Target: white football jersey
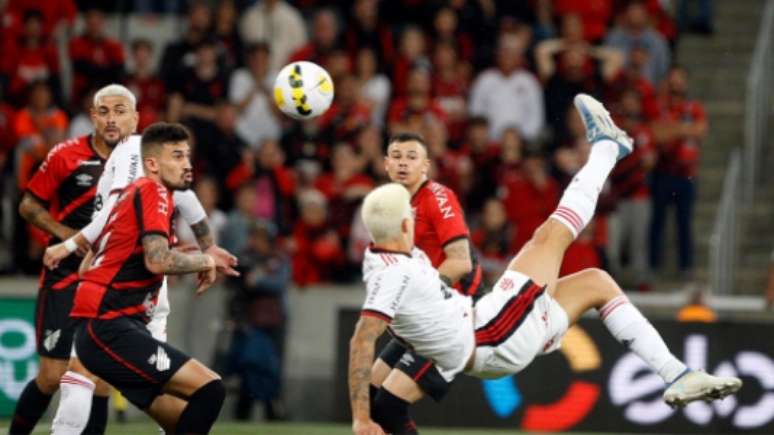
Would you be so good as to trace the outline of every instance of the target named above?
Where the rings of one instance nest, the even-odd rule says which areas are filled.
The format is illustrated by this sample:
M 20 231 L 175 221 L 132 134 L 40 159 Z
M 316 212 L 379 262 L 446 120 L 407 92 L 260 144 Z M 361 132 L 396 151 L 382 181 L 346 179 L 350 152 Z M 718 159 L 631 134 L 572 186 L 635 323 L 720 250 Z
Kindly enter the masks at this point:
M 141 135 L 131 135 L 115 147 L 107 161 L 103 173 L 98 182 L 95 200 L 94 217 L 99 212 L 110 194 L 121 191 L 138 178 L 144 176 L 141 154 Z M 176 207 L 185 221 L 190 225 L 197 223 L 206 217 L 206 213 L 191 189 L 183 191 L 174 191 L 173 196 Z
M 363 261 L 363 275 L 367 293 L 362 314 L 378 317 L 390 323 L 389 330 L 399 340 L 408 344 L 416 353 L 432 360 L 446 380 L 450 381 L 463 370 L 475 347 L 472 299 L 453 290 L 444 283 L 424 252 L 417 248 L 412 249 L 411 255 L 368 248 Z

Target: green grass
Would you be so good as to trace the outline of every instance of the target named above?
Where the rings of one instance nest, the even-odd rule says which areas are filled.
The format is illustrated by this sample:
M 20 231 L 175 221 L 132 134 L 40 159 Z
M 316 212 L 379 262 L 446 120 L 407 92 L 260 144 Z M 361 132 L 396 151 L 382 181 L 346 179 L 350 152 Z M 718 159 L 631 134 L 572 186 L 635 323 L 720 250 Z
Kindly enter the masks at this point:
M 351 434 L 350 426 L 345 424 L 305 423 L 243 423 L 224 422 L 216 424 L 212 432 L 213 435 L 245 435 L 249 434 L 266 435 L 343 435 Z M 158 427 L 149 422 L 120 424 L 115 422 L 109 422 L 106 435 L 138 435 L 143 434 L 158 435 Z M 513 435 L 522 434 L 522 432 L 514 430 L 468 429 L 440 428 L 431 429 L 422 427 L 420 432 L 424 435 L 502 435 L 506 434 Z M 48 423 L 39 425 L 33 433 L 39 435 L 48 434 Z M 0 433 L 7 433 L 7 421 L 0 425 Z M 573 435 L 594 435 L 574 432 Z

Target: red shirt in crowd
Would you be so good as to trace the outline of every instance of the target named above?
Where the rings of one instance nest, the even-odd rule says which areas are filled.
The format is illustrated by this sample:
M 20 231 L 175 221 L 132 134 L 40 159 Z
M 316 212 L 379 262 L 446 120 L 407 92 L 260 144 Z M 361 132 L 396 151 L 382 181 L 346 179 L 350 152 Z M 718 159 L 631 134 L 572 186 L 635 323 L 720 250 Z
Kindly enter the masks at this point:
M 623 159 L 618 162 L 609 176 L 612 186 L 612 191 L 617 199 L 647 199 L 649 196 L 649 189 L 647 183 L 648 167 L 647 169 L 645 159 L 655 152 L 652 133 L 648 125 L 643 123 L 628 132 L 634 140 L 634 147 L 633 152 Z
M 137 98 L 137 109 L 139 116 L 138 131 L 141 132 L 149 125 L 159 120 L 166 108 L 166 99 L 164 83 L 158 76 L 154 76 L 141 78 L 136 76 L 130 76 L 127 80 L 125 84 Z
M 447 259 L 443 248 L 450 243 L 463 238 L 469 238 L 469 233 L 462 208 L 455 193 L 447 187 L 434 181 L 426 180 L 412 197 L 411 203 L 415 216 L 415 234 L 414 239 L 415 245 L 426 253 L 433 267 L 438 267 Z M 462 293 L 471 296 L 477 294 L 482 283 L 481 268 L 473 252 L 471 251 L 473 270 L 461 279 L 454 287 Z
M 658 145 L 659 156 L 655 171 L 661 172 L 680 177 L 692 177 L 696 175 L 700 151 L 700 143 L 694 139 L 684 139 Z M 667 97 L 662 102 L 660 119 L 664 121 L 685 122 L 693 122 L 706 121 L 705 109 L 702 104 L 696 101 L 686 100 L 676 102 Z
M 119 80 L 123 71 L 124 59 L 123 47 L 119 41 L 109 38 L 93 39 L 87 36 L 83 35 L 71 40 L 69 46 L 69 54 L 73 64 L 73 101 L 80 101 L 80 99 L 90 86 L 95 86 L 95 80 L 105 84 Z
M 555 15 L 578 14 L 583 22 L 584 38 L 588 41 L 592 42 L 601 40 L 607 32 L 608 24 L 612 15 L 612 0 L 553 0 L 553 11 Z
M 581 271 L 588 268 L 598 268 L 602 266 L 601 258 L 598 251 L 593 242 L 593 238 L 582 238 L 572 242 L 565 252 L 559 275 L 561 277 Z
M 59 63 L 57 50 L 50 40 L 43 38 L 43 44 L 37 47 L 28 47 L 20 37 L 20 39 L 6 40 L 1 61 L 4 70 L 9 77 L 8 94 L 20 101 L 24 101 L 27 86 L 34 81 L 41 80 L 47 80 L 59 74 Z
M 548 175 L 544 186 L 539 187 L 532 183 L 525 176 L 515 176 L 504 185 L 504 192 L 503 202 L 506 208 L 509 219 L 516 227 L 516 232 L 511 248 L 512 252 L 518 252 L 521 248 L 532 236 L 534 232 L 551 214 L 559 203 L 559 187 L 557 182 Z
M 84 273 L 76 293 L 71 317 L 110 319 L 121 317 L 134 317 L 148 323 L 150 310 L 155 304 L 164 278 L 164 274 L 155 274 L 146 268 L 142 242 L 144 236 L 156 234 L 167 239 L 172 243 L 172 224 L 175 209 L 171 190 L 150 178 L 142 177 L 131 184 L 121 193 L 106 225 L 94 245 L 99 247 L 92 262 L 92 267 Z
M 642 109 L 642 113 L 650 122 L 659 116 L 659 104 L 654 86 L 643 76 L 635 77 L 626 70 L 622 70 L 614 79 L 609 82 L 606 88 L 605 100 L 609 102 L 615 102 L 619 101 L 623 93 L 628 90 L 635 90 L 640 96 L 640 101 Z
M 21 18 L 27 10 L 37 10 L 41 12 L 43 16 L 43 34 L 49 37 L 55 29 L 57 24 L 63 21 L 70 25 L 74 23 L 77 12 L 77 8 L 74 0 L 13 0 L 9 2 L 9 9 L 14 11 Z
M 346 254 L 335 231 L 326 224 L 318 226 L 312 226 L 299 219 L 293 229 L 292 236 L 295 247 L 292 257 L 292 274 L 294 283 L 302 287 L 321 282 L 330 281 L 332 274 L 343 266 L 346 260 Z

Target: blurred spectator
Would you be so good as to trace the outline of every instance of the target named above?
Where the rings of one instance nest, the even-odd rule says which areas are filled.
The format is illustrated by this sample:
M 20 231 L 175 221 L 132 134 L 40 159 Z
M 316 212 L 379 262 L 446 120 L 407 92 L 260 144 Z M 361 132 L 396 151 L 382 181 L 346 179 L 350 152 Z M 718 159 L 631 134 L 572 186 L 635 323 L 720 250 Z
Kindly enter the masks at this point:
M 229 86 L 229 100 L 236 105 L 238 110 L 237 130 L 239 134 L 253 149 L 257 149 L 265 140 L 277 140 L 281 134 L 281 130 L 276 107 L 273 101 L 272 93 L 276 72 L 270 70 L 269 54 L 269 46 L 264 43 L 255 43 L 248 47 L 246 59 L 246 66 L 237 70 L 232 74 Z
M 717 321 L 717 314 L 705 303 L 705 293 L 700 289 L 693 291 L 687 304 L 680 309 L 677 314 L 677 320 L 681 322 L 692 322 L 713 323 Z
M 336 84 L 336 91 L 333 103 L 326 113 L 320 116 L 317 121 L 320 131 L 318 139 L 331 144 L 341 141 L 353 141 L 358 131 L 370 123 L 371 119 L 371 113 L 368 106 L 359 97 L 359 88 L 357 80 L 354 76 L 348 74 L 339 78 Z
M 342 272 L 346 265 L 346 255 L 342 241 L 335 230 L 328 225 L 328 205 L 323 194 L 315 190 L 306 190 L 299 195 L 300 219 L 295 223 L 291 243 L 293 279 L 294 283 L 300 287 L 305 287 L 323 282 L 330 282 L 342 278 Z
M 381 71 L 387 65 L 391 65 L 395 56 L 395 50 L 392 31 L 387 25 L 379 20 L 379 9 L 378 0 L 355 0 L 352 9 L 352 17 L 344 36 L 346 46 L 350 57 L 360 56 L 361 49 L 369 49 L 372 54 L 377 56 L 375 70 Z
M 510 0 L 495 1 L 491 0 L 458 0 L 447 3 L 456 12 L 460 31 L 471 35 L 475 48 L 475 58 L 473 63 L 477 70 L 489 66 L 492 59 L 492 53 L 497 33 L 497 23 L 501 13 L 508 14 L 508 10 L 504 10 L 504 6 L 514 6 L 524 11 L 523 2 L 514 2 Z M 519 18 L 519 21 L 530 23 L 534 21 L 529 18 L 523 19 Z
M 91 119 L 91 111 L 94 106 L 93 101 L 94 94 L 97 90 L 93 89 L 89 89 L 83 96 L 79 106 L 79 109 L 70 120 L 67 136 L 69 138 L 73 138 L 93 133 L 94 129 L 93 123 Z
M 693 264 L 693 239 L 692 235 L 693 207 L 695 200 L 695 179 L 700 151 L 701 142 L 707 134 L 708 125 L 703 105 L 687 96 L 688 72 L 680 66 L 674 66 L 669 72 L 661 97 L 661 114 L 659 119 L 653 126 L 654 137 L 658 151 L 658 159 L 652 177 L 653 215 L 650 232 L 651 266 L 655 269 L 660 269 L 663 246 L 663 234 L 668 207 L 673 203 L 676 208 L 676 214 L 680 270 L 689 277 Z
M 485 282 L 489 285 L 494 285 L 505 270 L 509 260 L 514 254 L 511 250 L 511 243 L 513 239 L 513 227 L 508 221 L 504 204 L 496 198 L 490 198 L 485 201 L 481 215 L 481 222 L 479 228 L 473 231 L 471 238 L 473 244 L 480 253 L 480 260 Z
M 165 86 L 170 90 L 178 86 L 182 76 L 188 68 L 194 67 L 196 57 L 195 52 L 202 42 L 210 36 L 212 24 L 212 12 L 208 4 L 201 0 L 193 0 L 188 3 L 184 35 L 177 41 L 170 43 L 165 47 L 161 61 L 160 74 Z
M 372 124 L 364 128 L 358 133 L 355 143 L 356 148 L 364 161 L 364 170 L 377 184 L 388 179 L 384 162 L 384 152 L 382 151 L 383 141 L 380 129 Z
M 448 117 L 449 135 L 451 141 L 458 143 L 462 140 L 465 133 L 465 122 L 467 118 L 467 103 L 466 99 L 470 82 L 470 65 L 458 62 L 458 54 L 455 50 L 454 46 L 448 43 L 437 43 L 433 52 L 433 73 L 432 82 L 433 94 Z
M 579 44 L 564 46 L 562 40 L 547 40 L 538 45 L 537 54 L 538 69 L 544 73 L 551 73 L 547 80 L 545 88 L 546 113 L 549 124 L 554 132 L 561 131 L 564 123 L 564 116 L 568 107 L 572 107 L 573 98 L 579 93 L 584 93 L 601 96 L 603 92 L 603 84 L 617 75 L 623 63 L 623 57 L 617 50 L 608 48 L 594 48 Z M 560 65 L 560 69 L 555 69 L 553 56 L 558 54 Z M 599 69 L 595 64 L 597 60 L 600 64 Z
M 220 44 L 221 55 L 224 64 L 223 66 L 227 71 L 231 71 L 236 68 L 243 65 L 244 46 L 241 35 L 239 34 L 237 26 L 238 12 L 235 4 L 235 0 L 219 0 L 216 5 L 214 13 L 214 35 Z
M 285 166 L 285 154 L 276 140 L 267 140 L 258 148 L 253 176 L 256 195 L 253 205 L 254 212 L 257 217 L 274 222 L 278 227 L 281 234 L 289 234 L 292 228 L 292 223 L 293 196 L 296 190 L 296 182 L 295 175 L 291 169 Z
M 679 10 L 678 13 L 679 27 L 681 31 L 692 32 L 707 35 L 712 35 L 714 31 L 713 20 L 713 0 L 677 0 Z
M 72 28 L 78 11 L 74 0 L 48 0 L 44 1 L 36 0 L 8 0 L 10 10 L 15 12 L 19 16 L 23 16 L 27 11 L 38 10 L 42 13 L 42 36 L 50 38 L 68 34 L 68 30 Z
M 544 110 L 543 93 L 538 81 L 532 73 L 525 69 L 524 53 L 529 43 L 529 36 L 525 30 L 520 33 L 505 33 L 499 39 L 497 51 L 497 68 L 491 68 L 481 73 L 474 82 L 470 93 L 469 108 L 470 115 L 486 117 L 490 124 L 489 136 L 493 139 L 500 137 L 504 129 L 509 126 L 516 126 L 522 135 L 529 140 L 533 140 L 540 134 L 544 124 Z
M 235 195 L 234 207 L 227 214 L 226 224 L 223 227 L 220 233 L 221 246 L 230 252 L 241 252 L 245 249 L 249 235 L 249 230 L 257 218 L 254 211 L 255 207 L 254 202 L 257 196 L 255 186 L 249 183 L 246 183 L 238 188 Z
M 643 0 L 633 0 L 628 5 L 618 25 L 609 32 L 604 44 L 621 50 L 627 55 L 627 62 L 630 62 L 632 50 L 636 46 L 643 47 L 649 54 L 647 63 L 643 69 L 643 75 L 653 84 L 660 83 L 666 76 L 670 63 L 670 50 L 664 37 L 651 27 L 650 16 Z
M 374 181 L 362 172 L 365 161 L 353 151 L 351 144 L 346 143 L 339 143 L 334 147 L 331 161 L 332 171 L 319 176 L 314 185 L 326 198 L 329 205 L 329 224 L 336 229 L 341 240 L 348 240 L 351 222 L 353 214 L 362 200 L 374 187 Z
M 383 127 L 385 122 L 385 117 L 389 102 L 391 93 L 391 84 L 388 78 L 378 70 L 378 66 L 376 54 L 372 48 L 361 48 L 357 53 L 356 64 L 356 77 L 361 86 L 360 93 L 362 101 L 367 105 L 371 113 L 371 122 L 379 128 Z
M 133 70 L 128 76 L 125 84 L 133 93 L 137 99 L 137 109 L 139 117 L 138 131 L 142 132 L 147 126 L 162 119 L 166 106 L 165 84 L 153 69 L 153 46 L 151 40 L 141 38 L 133 41 L 131 47 L 132 62 L 134 66 Z
M 493 172 L 495 186 L 500 187 L 506 185 L 513 180 L 520 178 L 521 174 L 523 159 L 527 147 L 518 131 L 514 128 L 508 128 L 503 133 L 499 148 L 500 152 L 499 156 L 499 160 L 494 160 L 497 166 Z
M 459 30 L 457 13 L 450 7 L 442 7 L 437 11 L 433 21 L 433 42 L 436 44 L 446 44 L 451 46 L 458 54 L 461 61 L 468 62 L 472 62 L 475 48 L 471 37 L 467 32 Z
M 123 77 L 125 59 L 123 47 L 120 41 L 111 38 L 106 34 L 104 13 L 99 9 L 95 7 L 85 11 L 85 29 L 83 34 L 70 40 L 69 47 L 69 56 L 72 62 L 73 72 L 73 81 L 70 101 L 78 104 L 86 92 L 93 87 L 97 88 L 112 83 L 120 82 Z
M 291 54 L 301 47 L 307 42 L 306 25 L 298 10 L 286 1 L 282 0 L 262 0 L 245 10 L 240 21 L 240 32 L 245 42 L 250 43 L 264 42 L 270 45 L 270 58 L 269 69 L 273 71 L 279 71 L 286 63 Z
M 592 43 L 600 42 L 604 37 L 608 27 L 608 23 L 612 16 L 612 6 L 613 0 L 596 0 L 592 1 L 582 0 L 555 0 L 553 3 L 553 12 L 558 16 L 565 16 L 573 14 L 577 15 L 582 22 L 582 27 L 583 31 L 582 35 L 585 40 Z
M 312 24 L 312 36 L 311 41 L 294 51 L 289 58 L 287 62 L 292 62 L 304 60 L 316 63 L 325 66 L 328 62 L 328 56 L 340 46 L 339 35 L 339 27 L 338 20 L 335 13 L 330 9 L 323 9 L 315 13 Z
M 402 31 L 400 38 L 399 52 L 393 66 L 392 79 L 393 94 L 397 97 L 403 97 L 407 91 L 409 76 L 413 70 L 420 68 L 429 69 L 431 65 L 429 58 L 427 56 L 427 44 L 425 35 L 419 27 L 409 26 Z
M 559 274 L 560 278 L 589 268 L 601 268 L 603 264 L 600 256 L 594 242 L 594 233 L 596 220 L 592 220 L 568 247 L 565 252 Z
M 465 155 L 472 164 L 470 186 L 464 197 L 458 191 L 458 195 L 465 206 L 474 210 L 481 210 L 487 197 L 497 190 L 497 168 L 500 158 L 501 146 L 489 139 L 489 125 L 487 120 L 481 116 L 469 119 L 465 136 L 465 140 L 459 150 L 461 154 Z
M 2 85 L 0 83 L 0 184 L 3 184 L 3 180 L 5 179 L 6 167 L 8 160 L 17 144 L 17 141 L 14 122 L 16 117 L 16 111 L 11 105 L 7 104 L 4 98 Z M 6 190 L 0 190 L 4 192 Z
M 43 81 L 32 82 L 28 89 L 28 105 L 17 112 L 14 122 L 14 134 L 18 140 L 17 148 L 17 186 L 20 192 L 24 190 L 29 179 L 38 165 L 45 157 L 50 149 L 56 144 L 64 140 L 68 125 L 68 118 L 64 111 L 53 105 L 53 98 L 49 86 Z
M 388 115 L 388 124 L 391 134 L 403 131 L 419 132 L 424 126 L 426 121 L 444 125 L 447 120 L 447 116 L 437 100 L 432 97 L 431 90 L 431 78 L 429 72 L 422 68 L 414 68 L 408 75 L 405 96 L 395 98 L 391 104 Z
M 556 181 L 549 176 L 544 156 L 539 151 L 533 151 L 525 154 L 521 165 L 522 169 L 520 176 L 514 177 L 502 187 L 503 191 L 502 200 L 505 205 L 510 222 L 515 225 L 517 230 L 511 246 L 511 252 L 518 252 L 521 248 L 532 236 L 534 232 L 550 215 L 556 207 L 559 201 L 559 187 Z
M 354 265 L 362 264 L 365 250 L 372 241 L 367 229 L 362 218 L 362 208 L 360 205 L 353 214 L 347 251 L 347 258 L 350 263 Z
M 46 81 L 53 94 L 55 101 L 61 101 L 59 70 L 59 63 L 57 50 L 51 39 L 46 36 L 43 30 L 43 15 L 39 10 L 33 9 L 25 12 L 23 16 L 23 24 L 18 35 L 13 34 L 3 38 L 3 54 L 0 60 L 0 72 L 8 77 L 7 98 L 17 106 L 24 105 L 27 89 L 31 83 L 41 80 Z
M 605 101 L 607 106 L 614 115 L 621 112 L 622 108 L 620 107 L 623 94 L 629 90 L 633 90 L 637 92 L 639 96 L 642 109 L 642 115 L 649 121 L 653 120 L 658 116 L 659 108 L 655 88 L 651 82 L 642 74 L 648 61 L 649 53 L 643 46 L 635 45 L 629 55 L 629 61 L 624 69 L 620 70 L 616 76 L 607 84 L 605 91 Z
M 220 235 L 227 222 L 227 215 L 217 207 L 219 199 L 218 185 L 215 178 L 208 176 L 198 177 L 193 188 L 206 213 L 214 243 L 218 244 L 220 239 Z M 196 244 L 196 238 L 189 226 L 179 214 L 176 220 L 176 235 L 181 243 Z
M 651 213 L 650 191 L 647 182 L 648 175 L 655 162 L 655 154 L 652 133 L 646 119 L 643 115 L 639 94 L 631 89 L 623 95 L 621 104 L 622 108 L 621 117 L 616 117 L 616 123 L 634 139 L 634 149 L 632 153 L 617 163 L 610 176 L 611 188 L 610 196 L 615 203 L 615 209 L 608 217 L 608 236 L 607 257 L 612 274 L 620 280 L 623 272 L 632 272 L 627 276 L 642 290 L 650 290 L 647 253 L 648 247 L 648 226 Z M 624 252 L 628 252 L 628 268 L 623 267 Z M 628 250 L 623 249 L 628 245 Z
M 221 182 L 229 192 L 234 190 L 249 178 L 249 171 L 242 167 L 246 164 L 252 164 L 253 154 L 248 148 L 246 143 L 238 136 L 236 129 L 236 107 L 227 101 L 221 101 L 215 108 L 214 128 L 205 130 L 206 134 L 197 135 L 195 162 L 195 169 L 204 169 L 206 173 L 213 176 Z M 230 193 L 226 193 L 223 197 L 225 205 L 230 203 Z
M 276 227 L 270 222 L 260 220 L 252 223 L 249 228 L 249 235 L 245 248 L 238 254 L 241 276 L 232 279 L 236 292 L 230 304 L 231 317 L 237 323 L 229 353 L 229 367 L 226 374 L 237 374 L 241 379 L 234 417 L 238 420 L 251 420 L 254 401 L 263 402 L 266 420 L 285 419 L 285 408 L 281 400 L 283 363 L 287 328 L 287 293 L 291 275 L 289 259 L 282 249 L 278 248 Z
M 195 62 L 193 67 L 186 70 L 171 89 L 172 93 L 169 98 L 168 119 L 172 122 L 182 121 L 189 125 L 195 137 L 200 138 L 214 134 L 216 111 L 216 103 L 226 97 L 228 82 L 228 75 L 218 67 L 216 47 L 213 39 L 208 38 L 201 42 L 195 51 Z

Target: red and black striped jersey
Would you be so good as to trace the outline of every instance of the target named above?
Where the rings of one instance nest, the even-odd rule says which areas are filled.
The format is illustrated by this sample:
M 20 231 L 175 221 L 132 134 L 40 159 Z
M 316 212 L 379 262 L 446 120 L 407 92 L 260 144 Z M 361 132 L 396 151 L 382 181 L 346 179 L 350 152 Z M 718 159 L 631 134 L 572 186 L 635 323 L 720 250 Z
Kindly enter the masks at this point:
M 28 184 L 26 191 L 47 206 L 50 214 L 55 220 L 71 228 L 80 229 L 90 222 L 93 210 L 97 183 L 103 171 L 105 162 L 93 148 L 91 142 L 91 134 L 68 140 L 53 147 Z M 55 270 L 42 269 L 41 276 L 41 287 L 57 289 L 62 289 L 77 282 L 77 270 L 81 259 L 77 256 L 73 255 L 62 261 Z M 55 237 L 49 237 L 49 245 L 61 242 Z
M 95 243 L 96 253 L 89 270 L 85 272 L 77 289 L 71 317 L 79 317 L 109 319 L 126 316 L 136 317 L 147 322 L 156 304 L 158 293 L 163 281 L 163 274 L 154 274 L 145 267 L 142 238 L 154 233 L 171 239 L 174 205 L 172 193 L 162 185 L 143 176 L 131 184 L 121 193 L 104 228 Z
M 430 260 L 433 267 L 438 268 L 446 259 L 445 246 L 457 240 L 470 237 L 462 208 L 455 193 L 447 187 L 434 181 L 428 180 L 423 183 L 411 199 L 411 204 L 415 217 L 415 245 L 426 253 Z M 464 295 L 473 296 L 477 295 L 483 286 L 481 268 L 471 242 L 471 250 L 470 254 L 473 267 L 471 272 L 462 277 L 454 287 Z

